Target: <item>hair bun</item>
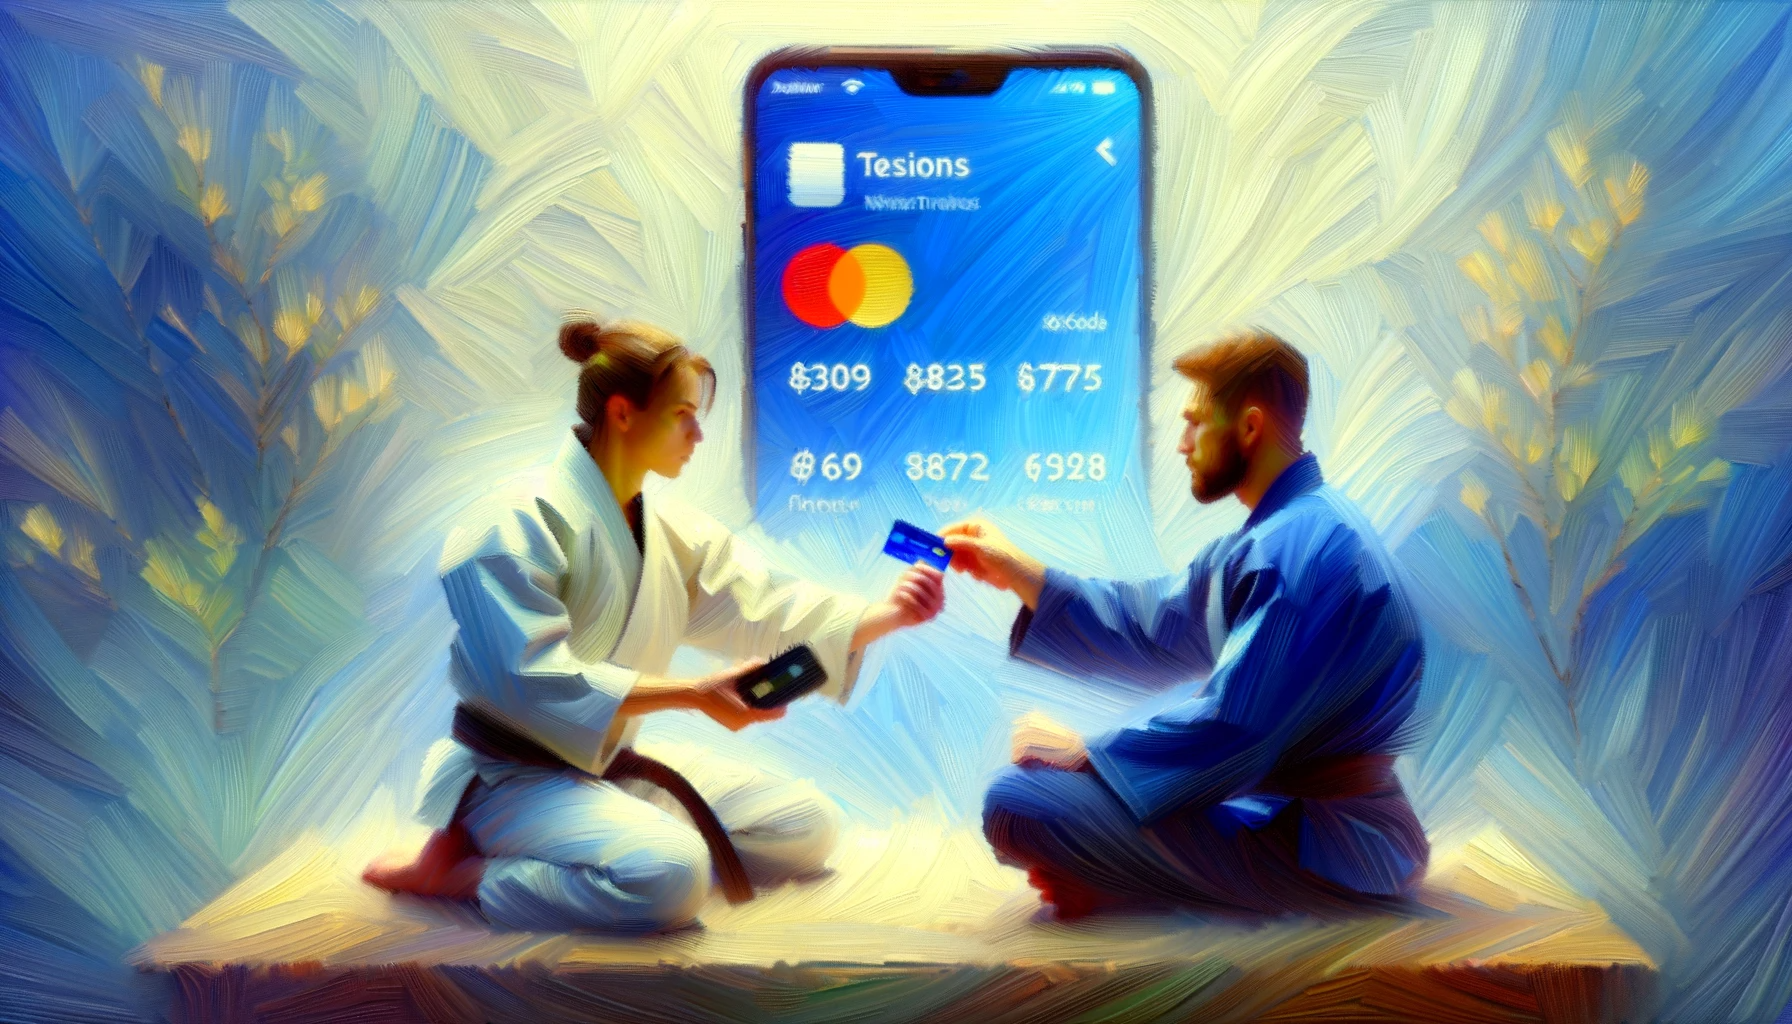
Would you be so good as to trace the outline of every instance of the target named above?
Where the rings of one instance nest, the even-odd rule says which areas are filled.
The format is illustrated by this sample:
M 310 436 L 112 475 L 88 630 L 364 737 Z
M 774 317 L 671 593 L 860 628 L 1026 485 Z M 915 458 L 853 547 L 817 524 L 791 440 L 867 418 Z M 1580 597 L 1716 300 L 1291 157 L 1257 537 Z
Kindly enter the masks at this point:
M 593 320 L 585 319 L 570 321 L 564 324 L 560 331 L 558 340 L 560 349 L 567 358 L 581 365 L 590 359 L 597 351 L 602 328 Z

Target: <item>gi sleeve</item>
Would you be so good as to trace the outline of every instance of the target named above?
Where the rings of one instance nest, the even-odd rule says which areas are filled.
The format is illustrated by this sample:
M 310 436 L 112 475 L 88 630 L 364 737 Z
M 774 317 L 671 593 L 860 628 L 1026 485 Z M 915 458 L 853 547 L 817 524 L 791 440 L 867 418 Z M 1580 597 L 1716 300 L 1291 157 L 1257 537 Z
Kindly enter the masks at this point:
M 861 660 L 850 642 L 869 603 L 859 597 L 828 590 L 771 567 L 761 554 L 713 519 L 692 507 L 668 505 L 661 517 L 669 533 L 682 549 L 679 560 L 690 567 L 687 583 L 692 605 L 684 642 L 734 658 L 772 656 L 796 645 L 809 645 L 829 679 L 819 691 L 844 704 L 856 682 Z
M 1068 674 L 1121 679 L 1165 687 L 1203 675 L 1214 666 L 1208 607 L 1214 548 L 1210 545 L 1185 570 L 1149 580 L 1127 582 L 1087 579 L 1049 567 L 1035 610 L 1023 607 L 1010 634 L 1011 655 Z

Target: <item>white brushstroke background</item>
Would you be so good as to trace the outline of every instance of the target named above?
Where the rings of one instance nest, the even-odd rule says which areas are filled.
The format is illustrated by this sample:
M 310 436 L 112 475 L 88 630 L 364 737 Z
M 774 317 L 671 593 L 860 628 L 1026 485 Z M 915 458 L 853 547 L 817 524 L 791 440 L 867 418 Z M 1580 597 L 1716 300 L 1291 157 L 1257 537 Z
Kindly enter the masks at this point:
M 754 538 L 740 464 L 740 86 L 757 56 L 787 43 L 1119 44 L 1151 70 L 1157 106 L 1157 347 L 1151 380 L 1153 538 L 1103 538 L 1127 560 L 1093 567 L 1049 534 L 1021 538 L 1049 561 L 1128 576 L 1167 571 L 1243 519 L 1242 509 L 1194 505 L 1173 446 L 1183 385 L 1167 365 L 1186 346 L 1242 322 L 1278 329 L 1313 359 L 1314 398 L 1307 436 L 1332 481 L 1361 503 L 1412 570 L 1435 626 L 1421 745 L 1402 767 L 1440 848 L 1497 827 L 1582 894 L 1601 900 L 1665 968 L 1672 1020 L 1770 1020 L 1792 995 L 1786 770 L 1788 567 L 1792 409 L 1785 382 L 1792 94 L 1779 8 L 1735 5 L 1411 3 L 417 4 L 237 2 L 175 24 L 124 4 L 74 14 L 46 1 L 7 4 L 13 53 L 72 53 L 84 76 L 44 78 L 13 135 L 47 138 L 62 167 L 7 155 L 20 179 L 49 181 L 41 207 L 7 192 L 9 218 L 52 222 L 58 176 L 129 147 L 96 111 L 110 79 L 134 80 L 139 56 L 214 86 L 227 66 L 267 76 L 328 142 L 325 171 L 405 253 L 378 253 L 395 411 L 314 490 L 286 531 L 308 590 L 288 593 L 287 620 L 316 628 L 311 647 L 284 650 L 271 633 L 247 646 L 242 718 L 214 730 L 203 671 L 148 658 L 177 625 L 139 593 L 116 615 L 66 601 L 53 630 L 29 611 L 19 580 L 48 570 L 23 529 L 28 509 L 71 502 L 154 535 L 174 512 L 129 512 L 122 497 L 144 487 L 179 496 L 181 469 L 148 465 L 105 437 L 130 422 L 103 411 L 107 389 L 134 389 L 138 423 L 162 414 L 150 363 L 101 347 L 115 380 L 103 388 L 52 361 L 6 363 L 14 418 L 0 422 L 9 527 L 6 652 L 34 682 L 4 740 L 20 768 L 7 774 L 6 921 L 29 978 L 52 977 L 166 928 L 310 827 L 332 833 L 407 804 L 421 749 L 445 730 L 450 700 L 442 675 L 448 623 L 433 576 L 436 554 L 453 523 L 540 468 L 571 418 L 572 374 L 550 341 L 566 310 L 646 318 L 679 333 L 712 360 L 724 384 L 696 458 L 674 489 Z M 1583 110 L 1596 145 L 1650 165 L 1649 207 L 1602 297 L 1596 359 L 1632 392 L 1600 395 L 1625 430 L 1644 430 L 1687 394 L 1702 398 L 1734 474 L 1721 502 L 1665 520 L 1593 616 L 1581 725 L 1598 740 L 1578 749 L 1492 538 L 1457 503 L 1458 472 L 1487 458 L 1442 406 L 1456 371 L 1478 359 L 1460 318 L 1482 300 L 1455 263 L 1478 244 L 1475 225 L 1531 181 L 1567 111 Z M 687 719 L 654 723 L 657 738 L 698 738 L 814 776 L 863 823 L 925 805 L 973 829 L 985 779 L 1002 763 L 1009 717 L 1038 706 L 1096 732 L 1146 695 L 1084 688 L 1004 659 L 1012 601 L 953 580 L 943 620 L 879 645 L 853 708 L 799 705 L 778 727 L 736 737 Z M 812 549 L 758 539 L 787 568 L 874 595 L 896 566 L 827 564 Z M 99 343 L 69 323 L 52 323 L 42 340 L 73 355 Z M 32 998 L 74 1007 L 130 995 L 49 987 Z M 106 580 L 137 578 L 139 565 L 101 544 Z M 213 481 L 250 508 L 253 481 Z M 189 226 L 137 223 L 139 235 L 192 233 Z M 40 247 L 25 262 L 68 261 Z

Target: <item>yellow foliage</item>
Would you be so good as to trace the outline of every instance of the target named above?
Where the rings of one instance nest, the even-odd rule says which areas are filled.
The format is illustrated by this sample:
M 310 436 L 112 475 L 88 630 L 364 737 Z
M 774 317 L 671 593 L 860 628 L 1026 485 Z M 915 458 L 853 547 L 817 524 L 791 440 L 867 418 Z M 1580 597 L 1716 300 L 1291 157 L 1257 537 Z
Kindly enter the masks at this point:
M 1549 354 L 1559 365 L 1567 365 L 1572 358 L 1573 352 L 1563 324 L 1557 317 L 1551 316 L 1546 319 L 1536 335 Z
M 1527 240 L 1513 246 L 1510 260 L 1506 268 L 1511 280 L 1534 302 L 1546 302 L 1554 300 L 1558 295 L 1553 274 L 1551 274 L 1540 248 Z
M 1565 502 L 1572 502 L 1581 491 L 1583 484 L 1571 473 L 1559 470 L 1555 477 L 1558 491 Z
M 1496 265 L 1491 255 L 1484 250 L 1478 250 L 1470 255 L 1461 259 L 1458 264 L 1463 273 L 1480 288 L 1488 297 L 1496 302 L 1510 291 L 1501 279 Z
M 1446 412 L 1461 425 L 1472 429 L 1480 426 L 1482 402 L 1482 386 L 1480 380 L 1472 370 L 1465 367 L 1458 371 L 1452 381 L 1454 394 L 1446 401 Z
M 260 364 L 265 365 L 269 360 L 271 353 L 266 339 L 259 324 L 253 317 L 247 314 L 237 316 L 236 325 L 236 334 L 245 344 Z
M 1591 265 L 1596 265 L 1602 261 L 1609 248 L 1613 234 L 1612 223 L 1602 218 L 1597 218 L 1583 225 L 1578 225 L 1568 230 L 1568 243 Z
M 190 612 L 196 611 L 202 595 L 202 587 L 191 579 L 186 567 L 176 554 L 161 542 L 150 540 L 145 542 L 146 560 L 141 575 L 157 593 L 177 607 Z
M 299 436 L 296 426 L 289 425 L 282 430 L 280 436 L 291 452 L 296 456 L 298 451 L 299 441 Z
M 1664 432 L 1657 430 L 1650 433 L 1647 444 L 1649 461 L 1658 472 L 1664 470 L 1672 459 L 1674 450 L 1670 437 Z
M 1508 423 L 1507 392 L 1496 385 L 1484 383 L 1469 368 L 1462 368 L 1453 379 L 1454 393 L 1445 404 L 1446 412 L 1463 425 L 1472 429 L 1479 428 L 1496 437 Z
M 1543 234 L 1552 236 L 1565 211 L 1564 205 L 1552 196 L 1536 195 L 1526 192 L 1524 202 L 1527 217 L 1532 227 Z
M 1540 403 L 1545 402 L 1549 394 L 1552 376 L 1549 364 L 1538 358 L 1525 367 L 1520 376 L 1528 392 Z
M 364 285 L 357 294 L 355 312 L 357 319 L 364 317 L 372 311 L 380 300 L 381 294 L 379 289 L 370 285 Z
M 320 293 L 313 291 L 307 293 L 305 314 L 308 323 L 315 326 L 322 318 L 325 308 L 324 301 Z
M 1675 449 L 1684 449 L 1697 444 L 1705 439 L 1709 433 L 1709 424 L 1692 402 L 1681 402 L 1673 408 L 1670 419 L 1669 436 Z
M 1511 241 L 1510 235 L 1504 218 L 1500 212 L 1496 210 L 1488 213 L 1479 226 L 1480 234 L 1494 250 L 1502 255 L 1507 255 Z
M 47 506 L 39 504 L 28 511 L 21 526 L 22 532 L 36 542 L 47 552 L 59 558 L 64 542 L 64 533 Z
M 1576 493 L 1590 479 L 1598 464 L 1598 456 L 1589 433 L 1585 428 L 1575 427 L 1565 432 L 1561 451 L 1558 460 L 1559 472 L 1563 478 L 1572 479 Z M 1572 495 L 1564 494 L 1565 498 L 1572 500 Z
M 326 431 L 332 431 L 341 421 L 344 415 L 339 400 L 337 382 L 331 378 L 321 378 L 312 386 L 311 394 L 314 413 Z
M 98 581 L 101 576 L 95 560 L 95 548 L 92 542 L 83 536 L 75 535 L 69 540 L 69 549 L 68 564 L 72 566 L 94 581 Z
M 1642 213 L 1650 173 L 1643 164 L 1633 160 L 1626 177 L 1622 180 L 1615 177 L 1607 178 L 1605 182 L 1606 191 L 1617 223 L 1622 226 L 1627 226 L 1634 222 Z
M 1478 477 L 1471 473 L 1464 473 L 1461 478 L 1462 486 L 1459 497 L 1463 505 L 1479 516 L 1485 515 L 1486 506 L 1492 492 Z
M 209 156 L 212 138 L 212 131 L 188 124 L 180 127 L 177 134 L 177 144 L 189 157 L 196 167 L 203 167 Z
M 1559 377 L 1558 386 L 1561 391 L 1593 382 L 1596 376 L 1591 367 L 1585 364 L 1572 364 L 1565 369 Z
M 376 341 L 364 347 L 360 355 L 360 367 L 362 380 L 366 391 L 374 398 L 382 397 L 388 393 L 395 378 L 396 374 L 383 344 L 376 337 Z
M 1445 403 L 1445 410 L 1449 416 L 1462 426 L 1472 429 L 1479 427 L 1479 411 L 1477 406 L 1459 395 L 1452 395 Z
M 1727 461 L 1720 459 L 1713 459 L 1702 468 L 1697 477 L 1697 481 L 1703 483 L 1727 481 L 1730 471 L 1730 466 Z
M 208 499 L 201 497 L 197 503 L 197 507 L 207 528 L 217 535 L 222 535 L 231 528 L 223 513 Z
M 214 245 L 212 251 L 213 258 L 216 263 L 226 274 L 240 282 L 244 281 L 244 273 L 241 262 L 237 255 L 229 249 L 221 245 Z
M 213 553 L 208 558 L 208 563 L 217 577 L 225 576 L 233 564 L 237 550 L 243 539 L 243 534 L 225 518 L 222 512 L 206 498 L 200 498 L 198 504 L 205 526 L 195 534 L 196 539 Z
M 163 86 L 165 75 L 165 67 L 138 58 L 138 76 L 140 81 L 156 106 L 161 107 L 163 102 Z
M 1582 187 L 1590 180 L 1592 169 L 1586 140 L 1578 137 L 1566 124 L 1554 128 L 1548 135 L 1549 147 L 1563 173 L 1576 188 Z
M 1524 458 L 1524 440 L 1517 429 L 1504 431 L 1499 434 L 1499 439 L 1502 446 L 1511 457 L 1515 460 Z
M 270 207 L 269 212 L 270 224 L 277 237 L 284 237 L 298 225 L 299 217 L 288 204 L 277 202 Z
M 342 412 L 345 416 L 357 412 L 366 405 L 371 397 L 367 388 L 362 382 L 350 379 L 341 382 L 340 405 Z
M 232 211 L 222 184 L 215 182 L 208 182 L 198 205 L 198 210 L 205 224 L 210 225 Z
M 289 308 L 276 313 L 273 328 L 276 335 L 286 346 L 289 352 L 295 352 L 304 345 L 309 338 L 312 324 L 303 311 Z
M 1497 336 L 1505 343 L 1500 348 L 1510 359 L 1511 349 L 1509 342 L 1523 330 L 1525 318 L 1522 308 L 1515 304 L 1507 304 L 1499 307 L 1495 313 L 1495 328 Z
M 354 296 L 352 300 L 346 295 L 339 296 L 335 306 L 336 317 L 345 330 L 362 320 L 375 308 L 381 296 L 380 290 L 370 285 L 363 285 Z
M 294 155 L 294 143 L 290 131 L 284 127 L 275 132 L 267 132 L 266 138 L 271 147 L 281 152 L 283 162 L 290 163 Z
M 1549 448 L 1549 437 L 1539 424 L 1533 427 L 1525 452 L 1525 459 L 1528 464 L 1534 465 L 1542 461 Z
M 327 176 L 319 171 L 293 186 L 290 195 L 290 203 L 293 209 L 300 213 L 308 213 L 317 210 L 324 204 L 326 197 Z
M 1496 385 L 1487 385 L 1483 387 L 1482 406 L 1482 422 L 1484 427 L 1491 435 L 1510 423 L 1507 405 L 1507 392 Z
M 232 609 L 232 595 L 225 589 L 220 588 L 210 591 L 202 591 L 199 599 L 196 603 L 195 616 L 208 635 L 215 638 L 221 633 L 225 621 Z
M 263 182 L 263 189 L 274 202 L 285 202 L 287 198 L 286 188 L 283 182 L 277 177 L 270 177 Z

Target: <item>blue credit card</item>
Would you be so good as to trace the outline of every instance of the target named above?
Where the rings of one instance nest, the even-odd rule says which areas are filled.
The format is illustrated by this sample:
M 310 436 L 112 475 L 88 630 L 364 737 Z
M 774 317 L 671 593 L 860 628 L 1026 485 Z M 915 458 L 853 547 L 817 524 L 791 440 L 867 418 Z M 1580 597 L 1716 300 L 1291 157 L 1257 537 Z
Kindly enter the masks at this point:
M 947 569 L 951 559 L 951 552 L 941 537 L 901 520 L 896 520 L 883 549 L 884 553 L 908 564 L 923 562 L 943 571 Z

